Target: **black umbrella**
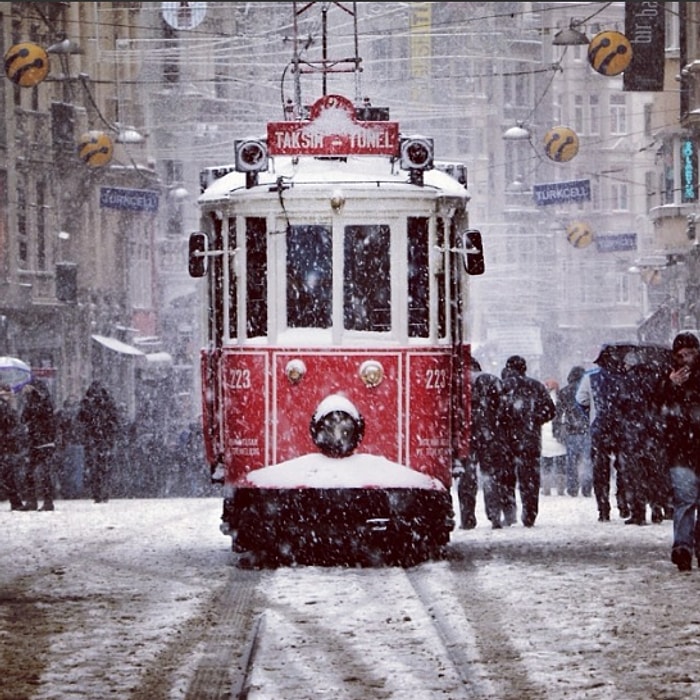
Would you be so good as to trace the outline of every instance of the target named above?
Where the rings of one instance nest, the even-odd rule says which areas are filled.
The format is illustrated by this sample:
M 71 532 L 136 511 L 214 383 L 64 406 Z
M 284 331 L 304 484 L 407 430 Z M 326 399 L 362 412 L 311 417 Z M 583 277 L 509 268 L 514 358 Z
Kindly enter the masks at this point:
M 611 371 L 624 372 L 634 367 L 643 366 L 660 373 L 665 373 L 673 367 L 673 357 L 672 350 L 668 347 L 652 344 L 634 343 L 625 342 L 604 345 L 594 363 Z

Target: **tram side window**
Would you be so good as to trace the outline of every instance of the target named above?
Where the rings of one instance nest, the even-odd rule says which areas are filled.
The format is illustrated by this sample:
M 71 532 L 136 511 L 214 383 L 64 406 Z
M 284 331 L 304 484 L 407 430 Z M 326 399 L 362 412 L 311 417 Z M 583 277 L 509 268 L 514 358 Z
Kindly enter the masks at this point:
M 287 274 L 287 325 L 291 328 L 329 328 L 332 323 L 332 233 L 328 228 L 317 225 L 298 225 L 290 227 L 287 236 L 286 270 Z
M 247 297 L 246 311 L 247 315 L 247 338 L 266 336 L 268 323 L 267 312 L 267 240 L 265 218 L 247 218 L 246 223 Z
M 211 282 L 209 289 L 208 321 L 210 338 L 217 347 L 222 343 L 224 336 L 224 315 L 223 264 L 220 257 L 212 257 L 211 262 L 212 267 Z M 222 225 L 223 221 L 212 213 L 211 217 L 212 229 L 212 238 L 211 245 L 214 250 L 221 250 L 223 246 Z
M 238 282 L 236 274 L 236 255 L 230 254 L 228 259 L 229 273 L 229 287 L 228 291 L 229 299 L 229 338 L 237 338 L 238 300 Z M 236 239 L 235 218 L 229 218 L 229 228 L 228 241 L 229 251 L 236 251 Z
M 367 331 L 390 331 L 391 324 L 390 228 L 386 225 L 345 226 L 344 236 L 344 328 L 348 330 Z
M 408 218 L 408 248 L 407 252 L 408 264 L 408 336 L 413 337 L 424 338 L 429 336 L 429 260 L 428 237 L 428 218 L 412 218 Z
M 446 266 L 445 253 L 442 253 L 444 264 L 439 266 L 439 270 L 436 274 L 438 294 L 438 338 L 444 338 L 447 336 L 447 301 L 445 284 L 446 284 L 445 268 Z M 445 239 L 445 228 L 444 221 L 441 217 L 437 222 L 436 235 L 436 245 L 439 250 L 445 250 L 446 246 Z

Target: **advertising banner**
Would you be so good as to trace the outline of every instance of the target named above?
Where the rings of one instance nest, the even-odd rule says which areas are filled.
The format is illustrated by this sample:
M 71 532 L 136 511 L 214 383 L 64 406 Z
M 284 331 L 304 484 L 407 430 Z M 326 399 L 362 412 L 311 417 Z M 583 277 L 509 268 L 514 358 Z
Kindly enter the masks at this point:
M 577 180 L 574 181 L 539 184 L 533 186 L 534 200 L 537 206 L 541 206 L 591 200 L 590 180 Z
M 628 0 L 625 4 L 625 34 L 632 47 L 632 59 L 623 76 L 623 90 L 628 91 L 662 91 L 664 78 L 665 40 L 665 19 L 663 2 L 634 2 Z

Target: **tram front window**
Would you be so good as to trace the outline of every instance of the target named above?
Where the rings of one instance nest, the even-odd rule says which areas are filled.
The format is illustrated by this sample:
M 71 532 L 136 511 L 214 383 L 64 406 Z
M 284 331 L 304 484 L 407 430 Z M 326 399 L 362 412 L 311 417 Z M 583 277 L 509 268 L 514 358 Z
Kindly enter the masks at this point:
M 287 281 L 287 324 L 289 328 L 327 328 L 331 326 L 332 318 L 332 236 L 330 230 L 322 226 L 314 225 L 291 226 L 287 236 L 287 255 L 286 259 Z
M 366 331 L 390 331 L 391 324 L 390 228 L 386 225 L 345 226 L 344 235 L 344 326 L 345 330 Z

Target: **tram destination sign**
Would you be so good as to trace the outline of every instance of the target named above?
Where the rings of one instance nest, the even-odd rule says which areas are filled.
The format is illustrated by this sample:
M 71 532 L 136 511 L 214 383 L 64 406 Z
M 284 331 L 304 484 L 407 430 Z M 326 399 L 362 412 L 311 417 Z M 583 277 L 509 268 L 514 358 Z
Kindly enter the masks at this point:
M 587 201 L 591 199 L 590 180 L 577 180 L 573 181 L 534 185 L 533 189 L 534 201 L 539 206 L 543 206 L 573 202 L 583 201 Z
M 359 121 L 355 115 L 355 109 L 351 101 L 339 95 L 329 95 L 321 98 L 311 106 L 308 120 L 299 121 L 269 122 L 267 128 L 267 144 L 270 155 L 329 155 L 334 156 L 357 155 L 397 155 L 399 151 L 399 122 L 383 121 Z

